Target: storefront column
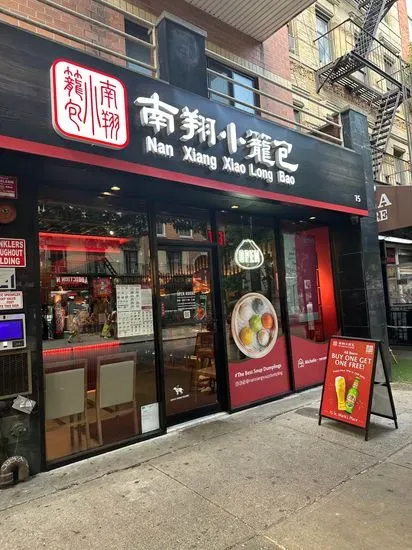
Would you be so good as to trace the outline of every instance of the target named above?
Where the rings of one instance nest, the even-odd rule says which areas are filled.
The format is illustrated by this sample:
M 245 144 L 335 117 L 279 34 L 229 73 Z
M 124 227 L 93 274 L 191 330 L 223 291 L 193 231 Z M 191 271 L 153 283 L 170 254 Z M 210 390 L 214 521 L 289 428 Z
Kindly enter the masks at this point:
M 31 360 L 32 384 L 32 392 L 24 395 L 37 403 L 30 415 L 12 408 L 14 397 L 3 399 L 0 403 L 0 465 L 6 456 L 20 455 L 28 460 L 31 474 L 38 473 L 43 467 L 43 455 L 42 432 L 44 423 L 43 416 L 42 381 L 42 349 L 39 256 L 37 216 L 37 185 L 24 166 L 27 160 L 20 155 L 3 153 L 1 169 L 2 175 L 17 177 L 18 199 L 4 201 L 16 209 L 16 219 L 12 222 L 1 226 L 1 237 L 11 239 L 25 239 L 26 267 L 16 267 L 16 291 L 23 291 L 23 310 L 2 311 L 2 314 L 17 313 L 24 313 L 27 346 L 22 352 L 28 351 Z M 25 388 L 24 380 L 19 380 L 11 375 L 11 380 L 4 379 L 5 385 L 13 383 L 16 394 Z M 2 355 L 7 355 L 8 351 L 1 351 Z M 16 364 L 15 369 L 22 367 Z
M 384 341 L 386 351 L 388 347 L 388 339 L 380 253 L 377 222 L 373 170 L 368 128 L 367 117 L 353 110 L 348 110 L 342 113 L 342 120 L 344 144 L 359 154 L 363 157 L 367 203 L 369 215 L 358 220 L 353 216 L 351 220 L 352 224 L 350 231 L 346 226 L 341 236 L 344 246 L 337 246 L 340 250 L 339 267 L 339 277 L 341 285 L 341 303 L 343 322 L 343 334 L 349 336 L 367 336 Z M 367 321 L 368 335 L 360 327 L 346 325 L 345 319 L 354 319 L 352 308 L 358 309 L 358 320 L 362 320 L 364 314 Z M 360 294 L 364 295 L 365 299 L 363 307 Z M 387 364 L 390 365 L 390 358 L 387 356 Z

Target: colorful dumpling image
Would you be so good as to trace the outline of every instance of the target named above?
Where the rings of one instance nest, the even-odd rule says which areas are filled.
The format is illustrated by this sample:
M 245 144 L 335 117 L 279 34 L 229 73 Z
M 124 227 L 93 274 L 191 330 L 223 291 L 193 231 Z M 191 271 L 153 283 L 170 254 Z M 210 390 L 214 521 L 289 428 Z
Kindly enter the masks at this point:
M 262 329 L 262 321 L 260 316 L 256 314 L 254 316 L 253 314 L 249 321 L 249 325 L 253 332 L 257 333 L 258 332 Z
M 270 339 L 270 333 L 268 330 L 264 329 L 263 329 L 258 332 L 257 337 L 259 343 L 262 347 L 266 347 L 269 343 Z
M 262 314 L 263 310 L 264 312 L 265 306 L 263 300 L 259 298 L 254 298 L 252 302 L 252 306 L 254 311 L 258 314 Z
M 264 313 L 261 318 L 263 328 L 268 329 L 272 329 L 274 324 L 274 320 L 271 314 L 269 313 Z
M 250 327 L 245 327 L 243 328 L 242 328 L 239 334 L 239 337 L 244 346 L 248 346 L 252 345 L 253 341 L 253 336 L 254 334 Z
M 253 311 L 251 307 L 249 302 L 245 302 L 240 306 L 238 314 L 241 321 L 246 322 L 244 323 L 249 322 L 249 320 L 253 314 Z

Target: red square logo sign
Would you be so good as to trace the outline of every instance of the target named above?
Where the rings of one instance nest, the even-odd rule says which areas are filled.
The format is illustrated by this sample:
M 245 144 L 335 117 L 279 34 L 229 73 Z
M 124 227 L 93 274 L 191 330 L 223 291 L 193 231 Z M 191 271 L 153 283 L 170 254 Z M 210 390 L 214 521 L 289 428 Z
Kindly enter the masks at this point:
M 54 61 L 51 70 L 52 116 L 53 126 L 57 133 L 63 137 L 112 148 L 121 149 L 127 147 L 129 140 L 129 134 L 127 94 L 124 84 L 115 77 L 102 73 L 64 59 Z

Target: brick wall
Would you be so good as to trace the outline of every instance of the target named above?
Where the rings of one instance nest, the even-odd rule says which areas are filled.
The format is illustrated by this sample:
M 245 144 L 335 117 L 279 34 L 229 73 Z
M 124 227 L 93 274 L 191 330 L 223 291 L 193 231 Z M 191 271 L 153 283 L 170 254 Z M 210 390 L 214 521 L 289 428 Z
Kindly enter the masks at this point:
M 112 4 L 120 7 L 153 23 L 163 11 L 167 11 L 207 31 L 209 48 L 234 64 L 234 67 L 249 73 L 261 75 L 287 86 L 291 80 L 288 47 L 288 40 L 286 28 L 279 31 L 266 41 L 261 43 L 190 5 L 183 0 L 145 0 L 129 2 L 118 0 L 109 0 Z M 34 23 L 23 22 L 0 14 L 0 20 L 14 24 L 21 28 L 76 48 L 114 63 L 124 65 L 124 60 L 35 26 L 38 22 L 125 55 L 125 43 L 123 38 L 108 30 L 46 5 L 38 0 L 0 0 L 0 6 L 28 17 Z M 124 16 L 110 8 L 104 7 L 91 0 L 55 0 L 55 2 L 124 32 Z M 292 93 L 259 77 L 259 88 L 266 92 L 279 98 L 284 101 L 292 102 Z M 292 109 L 263 96 L 260 103 L 262 108 L 275 113 L 281 117 L 293 119 Z M 264 115 L 271 119 L 282 123 L 281 120 Z
M 402 56 L 404 60 L 409 60 L 409 53 L 410 43 L 412 39 L 409 35 L 408 20 L 407 11 L 406 0 L 398 0 L 397 4 L 399 24 L 400 30 L 401 41 L 402 51 Z
M 6 22 L 44 37 L 75 48 L 119 64 L 123 63 L 120 59 L 109 55 L 89 46 L 83 45 L 71 39 L 38 27 L 39 23 L 71 35 L 77 38 L 94 43 L 119 53 L 125 54 L 123 38 L 95 24 L 82 20 L 75 16 L 49 6 L 37 0 L 0 0 L 1 7 L 28 18 L 30 22 L 22 21 L 6 15 L 0 14 L 0 21 Z M 56 0 L 56 2 L 79 13 L 116 28 L 124 31 L 123 16 L 111 9 L 99 5 L 92 0 Z

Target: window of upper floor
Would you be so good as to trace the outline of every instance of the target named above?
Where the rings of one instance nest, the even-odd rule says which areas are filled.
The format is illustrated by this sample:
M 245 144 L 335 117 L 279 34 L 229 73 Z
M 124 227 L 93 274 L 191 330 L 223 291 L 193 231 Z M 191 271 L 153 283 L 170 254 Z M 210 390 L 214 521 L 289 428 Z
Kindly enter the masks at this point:
M 126 48 L 126 56 L 146 64 L 148 65 L 152 65 L 152 50 L 150 47 L 151 42 L 149 33 L 150 31 L 147 27 L 141 26 L 127 19 L 125 21 L 125 33 L 142 41 L 147 42 L 148 46 L 146 46 L 131 39 L 126 38 L 125 44 Z M 150 68 L 128 61 L 126 66 L 130 69 L 141 74 L 152 76 L 153 72 Z
M 330 37 L 328 33 L 329 29 L 330 22 L 330 18 L 323 12 L 317 9 L 316 12 L 316 34 L 317 42 L 319 53 L 319 61 L 321 66 L 326 65 L 332 61 L 332 53 Z
M 288 44 L 289 52 L 296 54 L 297 52 L 297 42 L 292 22 L 291 22 L 287 25 L 288 33 Z
M 406 185 L 408 182 L 408 163 L 404 160 L 405 152 L 406 151 L 393 147 L 394 167 L 394 177 L 396 185 Z
M 385 55 L 384 54 L 383 61 L 383 67 L 386 74 L 396 77 L 395 70 L 395 60 Z M 389 79 L 385 79 L 385 85 L 386 91 L 390 91 L 392 89 L 396 87 L 396 85 Z
M 252 88 L 258 89 L 258 83 L 256 78 L 240 72 L 209 58 L 208 61 L 208 68 L 214 72 L 208 71 L 208 78 L 209 98 L 226 105 L 230 105 L 246 112 L 256 114 L 256 110 L 252 106 L 259 106 L 258 94 L 255 93 Z

